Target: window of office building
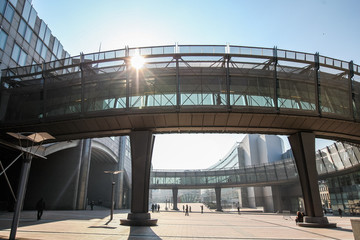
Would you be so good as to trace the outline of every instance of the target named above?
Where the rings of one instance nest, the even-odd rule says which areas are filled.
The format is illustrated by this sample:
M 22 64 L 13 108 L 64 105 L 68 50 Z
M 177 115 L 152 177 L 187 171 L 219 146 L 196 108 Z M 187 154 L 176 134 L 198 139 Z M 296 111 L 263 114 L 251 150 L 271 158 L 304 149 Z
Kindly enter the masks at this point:
M 12 4 L 15 8 L 17 4 L 17 0 L 9 0 Z
M 4 15 L 4 16 L 11 24 L 14 14 L 14 8 L 9 4 L 7 4 Z
M 0 0 L 0 13 L 3 14 L 4 14 L 5 9 L 7 4 L 7 1 L 5 0 Z
M 18 30 L 19 33 L 26 41 L 30 43 L 31 38 L 32 34 L 32 32 L 31 28 L 27 25 L 25 21 L 21 19 Z
M 37 14 L 35 10 L 31 5 L 31 3 L 27 0 L 26 0 L 24 6 L 22 14 L 22 16 L 32 29 L 33 28 L 34 28 L 35 23 Z
M 50 29 L 48 28 L 44 21 L 41 21 L 41 24 L 39 32 L 39 36 L 47 46 L 49 45 L 51 33 Z
M 35 49 L 38 54 L 45 60 L 47 52 L 47 48 L 40 38 L 37 41 L 36 47 Z
M 52 49 L 55 56 L 59 59 L 63 56 L 62 55 L 63 48 L 61 44 L 57 38 L 54 38 L 54 42 L 53 47 Z
M 26 60 L 27 56 L 26 52 L 21 49 L 18 44 L 15 43 L 14 46 L 11 57 L 13 60 L 21 66 L 24 66 L 26 64 Z
M 327 182 L 328 184 L 332 209 L 336 211 L 337 209 L 341 208 L 345 214 L 350 215 L 360 215 L 360 186 L 359 184 L 360 172 L 356 172 L 341 176 L 329 178 Z
M 2 30 L 0 30 L 0 47 L 3 51 L 5 48 L 8 35 L 7 33 Z

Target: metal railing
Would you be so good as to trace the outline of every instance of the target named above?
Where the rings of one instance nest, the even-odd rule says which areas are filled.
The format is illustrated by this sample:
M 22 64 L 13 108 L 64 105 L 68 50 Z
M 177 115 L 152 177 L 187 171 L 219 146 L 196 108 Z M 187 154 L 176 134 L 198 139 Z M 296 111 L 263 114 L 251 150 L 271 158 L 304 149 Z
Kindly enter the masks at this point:
M 128 48 L 99 52 L 84 54 L 40 64 L 11 68 L 4 71 L 5 75 L 9 76 L 9 72 L 17 76 L 36 74 L 41 74 L 43 71 L 54 70 L 62 68 L 72 67 L 81 63 L 82 59 L 87 63 L 93 62 L 92 63 L 108 61 L 112 61 L 118 59 L 122 59 L 136 55 L 147 56 L 183 54 L 218 54 L 222 55 L 229 54 L 246 57 L 250 56 L 255 57 L 260 57 L 271 58 L 275 56 L 283 60 L 296 61 L 311 63 L 315 62 L 315 54 L 275 48 L 266 48 L 245 46 L 225 45 L 166 45 L 164 46 L 143 47 L 135 48 Z M 320 55 L 319 61 L 321 65 L 338 69 L 347 70 L 349 69 L 349 62 L 333 58 Z M 360 73 L 360 66 L 355 64 L 354 65 L 354 72 Z

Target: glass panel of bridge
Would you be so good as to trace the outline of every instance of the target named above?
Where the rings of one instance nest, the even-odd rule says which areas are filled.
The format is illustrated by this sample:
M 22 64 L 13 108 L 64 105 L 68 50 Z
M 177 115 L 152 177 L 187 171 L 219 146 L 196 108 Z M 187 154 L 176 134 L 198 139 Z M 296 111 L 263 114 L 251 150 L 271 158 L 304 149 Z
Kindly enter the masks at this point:
M 232 58 L 230 70 L 230 103 L 232 106 L 247 107 L 274 107 L 274 68 L 272 64 L 267 65 L 267 62 L 249 62 L 245 63 L 241 61 L 244 59 L 236 58 Z
M 268 164 L 266 167 L 266 172 L 268 181 L 276 181 L 277 179 L 276 171 L 275 169 L 275 165 L 273 164 Z
M 43 116 L 43 79 L 29 80 L 25 80 L 26 84 L 22 84 L 23 79 L 11 79 L 9 86 L 12 88 L 8 92 L 8 97 L 2 99 L 2 104 L 7 103 L 5 120 L 28 120 L 42 118 Z M 2 79 L 3 83 L 7 82 L 7 78 Z M 19 85 L 22 88 L 18 88 Z
M 222 106 L 226 105 L 226 82 L 225 71 L 223 67 L 215 65 L 211 67 L 207 66 L 202 67 L 202 63 L 200 61 L 198 66 L 193 62 L 180 62 L 180 79 L 181 101 L 181 105 L 185 105 L 210 106 Z M 212 59 L 210 60 L 215 62 L 216 64 L 216 60 Z M 208 65 L 209 63 L 205 64 Z
M 353 103 L 354 115 L 357 120 L 360 120 L 360 66 L 357 66 L 357 69 L 359 72 L 355 74 L 354 75 L 352 79 L 353 100 Z
M 297 66 L 293 64 L 295 66 L 286 66 L 284 61 L 284 65 L 279 64 L 277 68 L 277 74 L 279 87 L 278 90 L 278 104 L 279 108 L 288 109 L 297 109 L 307 111 L 316 111 L 315 83 L 315 73 L 314 69 L 310 66 L 304 66 L 304 64 Z
M 353 146 L 349 144 L 344 144 L 345 147 L 349 157 L 352 164 L 355 165 L 359 164 L 360 155 L 359 148 L 355 146 Z
M 46 77 L 46 116 L 54 116 L 70 114 L 77 113 L 81 112 L 81 79 L 79 69 L 65 69 L 69 72 L 65 74 L 59 75 L 49 73 Z M 70 72 L 72 70 L 75 72 Z
M 235 170 L 230 171 L 228 173 L 228 177 L 229 177 L 228 179 L 229 183 L 237 183 L 239 179 L 238 180 L 238 176 Z
M 257 182 L 266 182 L 267 180 L 266 172 L 265 167 L 266 166 L 259 166 L 257 167 L 256 168 L 256 174 Z
M 349 84 L 348 75 L 343 71 L 341 71 L 324 67 L 320 67 L 319 76 L 319 86 L 321 109 L 322 113 L 336 114 L 342 117 L 352 117 L 350 114 L 350 101 Z
M 339 142 L 334 143 L 336 144 L 340 157 L 343 163 L 345 168 L 353 167 L 352 166 L 352 162 L 351 164 L 350 158 L 348 153 L 344 147 L 343 143 Z
M 286 160 L 288 161 L 284 161 L 285 166 L 286 170 L 286 171 L 288 178 L 294 178 L 298 175 L 297 172 L 296 166 L 294 161 L 292 160 Z
M 275 165 L 276 171 L 277 176 L 278 180 L 283 180 L 287 179 L 287 175 L 284 164 L 283 162 L 277 162 L 273 165 Z
M 318 150 L 316 153 L 316 167 L 318 174 L 322 174 L 327 173 L 327 170 L 324 164 L 323 159 L 320 152 Z
M 335 165 L 337 170 L 341 170 L 344 169 L 344 165 L 340 157 L 339 152 L 338 152 L 336 147 L 334 143 L 332 146 L 331 144 L 328 148 L 330 152 L 332 160 L 333 160 L 334 164 Z
M 256 178 L 255 169 L 254 167 L 248 167 L 244 170 L 246 171 L 246 178 L 248 183 L 254 183 L 256 182 Z
M 153 107 L 166 106 L 176 106 L 176 69 L 168 68 L 166 72 L 162 69 L 159 70 L 152 65 L 153 64 L 148 63 L 144 68 L 138 70 L 138 72 L 134 69 L 129 70 L 130 74 L 129 73 L 130 90 L 131 94 L 130 99 L 130 107 L 135 108 Z
M 242 168 L 238 170 L 238 181 L 241 183 L 246 183 L 247 181 L 246 172 L 244 168 Z
M 328 173 L 333 172 L 336 170 L 333 162 L 330 156 L 330 153 L 329 153 L 327 148 L 323 148 L 325 149 L 318 150 L 320 151 L 319 153 L 323 160 L 323 162 L 326 168 Z
M 85 106 L 85 111 L 95 111 L 111 109 L 126 108 L 126 81 L 125 66 L 124 61 L 120 60 L 105 64 L 88 64 L 83 67 L 84 89 L 84 98 L 86 99 Z

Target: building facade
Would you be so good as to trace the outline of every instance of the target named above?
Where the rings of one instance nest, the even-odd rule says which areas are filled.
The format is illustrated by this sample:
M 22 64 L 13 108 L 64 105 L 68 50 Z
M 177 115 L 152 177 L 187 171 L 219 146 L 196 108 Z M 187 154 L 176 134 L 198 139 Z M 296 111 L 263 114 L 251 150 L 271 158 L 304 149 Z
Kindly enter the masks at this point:
M 106 206 L 110 206 L 109 189 L 111 183 L 109 178 L 104 177 L 104 172 L 98 170 L 120 170 L 124 172 L 114 177 L 116 184 L 116 195 L 115 204 L 116 208 L 128 208 L 130 203 L 131 169 L 130 145 L 128 137 L 118 137 L 114 138 L 81 140 L 65 143 L 58 143 L 61 149 L 47 156 L 48 161 L 33 161 L 29 180 L 27 196 L 24 207 L 31 210 L 40 196 L 47 200 L 47 209 L 85 209 L 89 201 L 93 200 Z M 57 61 L 56 64 L 66 63 L 66 58 L 70 57 L 69 53 L 65 51 L 63 46 L 58 38 L 54 36 L 44 20 L 39 17 L 30 0 L 0 0 L 0 69 L 12 68 L 21 66 L 32 65 L 45 66 L 42 64 L 61 59 L 64 61 Z M 6 182 L 1 179 L 0 184 L 2 191 L 0 198 L 0 209 L 10 209 L 14 200 Z M 21 166 L 16 162 L 11 169 L 10 183 L 16 188 L 18 179 L 18 172 Z M 5 158 L 14 159 L 17 153 L 7 149 L 0 149 L 3 157 L 2 162 L 5 166 L 10 163 Z M 106 146 L 112 146 L 112 160 L 102 161 L 98 159 L 111 159 L 99 142 L 106 141 Z M 74 171 L 58 171 L 64 167 Z M 40 175 L 50 178 L 44 180 Z M 56 179 L 51 178 L 58 175 Z
M 241 142 L 237 142 L 230 150 L 228 154 L 217 163 L 207 169 L 219 170 L 224 169 L 235 169 L 250 166 L 275 162 L 284 159 L 293 158 L 290 152 L 284 152 L 284 143 L 280 137 L 272 135 L 247 134 Z M 233 189 L 222 189 L 222 197 L 223 201 L 232 203 L 235 201 L 242 207 L 250 208 L 263 207 L 265 212 L 275 212 L 284 209 L 295 211 L 299 210 L 302 206 L 301 201 L 301 189 L 299 183 L 291 185 L 277 186 L 245 187 Z M 235 190 L 235 195 L 230 193 Z M 234 196 L 238 196 L 237 202 Z M 226 195 L 231 197 L 224 198 Z
M 0 35 L 0 51 L 1 69 L 34 64 L 42 64 L 42 63 L 70 57 L 70 55 L 64 49 L 58 38 L 52 35 L 51 31 L 45 22 L 38 16 L 36 11 L 29 0 L 0 0 L 0 22 L 1 26 Z

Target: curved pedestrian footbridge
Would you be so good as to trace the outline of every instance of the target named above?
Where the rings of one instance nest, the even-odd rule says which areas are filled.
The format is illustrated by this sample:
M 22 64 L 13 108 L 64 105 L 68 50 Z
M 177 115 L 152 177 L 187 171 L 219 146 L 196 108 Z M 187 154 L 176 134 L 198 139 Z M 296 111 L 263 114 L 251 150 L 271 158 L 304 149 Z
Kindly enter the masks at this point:
M 229 132 L 276 134 L 290 135 L 302 131 L 311 131 L 318 137 L 360 142 L 360 66 L 354 63 L 314 54 L 274 48 L 264 48 L 227 45 L 169 45 L 152 47 L 130 48 L 81 55 L 35 65 L 2 70 L 0 120 L 1 138 L 6 138 L 5 132 L 48 132 L 59 141 L 75 139 L 129 134 L 132 130 L 146 130 L 155 133 L 188 132 Z
M 180 189 L 211 188 L 222 187 L 220 188 L 235 187 L 258 186 L 269 186 L 283 184 L 290 184 L 299 181 L 298 173 L 294 159 L 290 158 L 264 164 L 227 169 L 209 169 L 187 170 L 152 170 L 150 181 L 150 188 L 155 189 L 169 189 L 176 188 Z M 319 179 L 324 179 L 328 177 L 342 174 L 360 170 L 360 152 L 358 147 L 339 143 L 336 152 L 332 152 L 333 156 L 339 156 L 335 158 L 329 158 L 329 155 L 324 151 L 319 150 L 316 154 L 316 163 Z

